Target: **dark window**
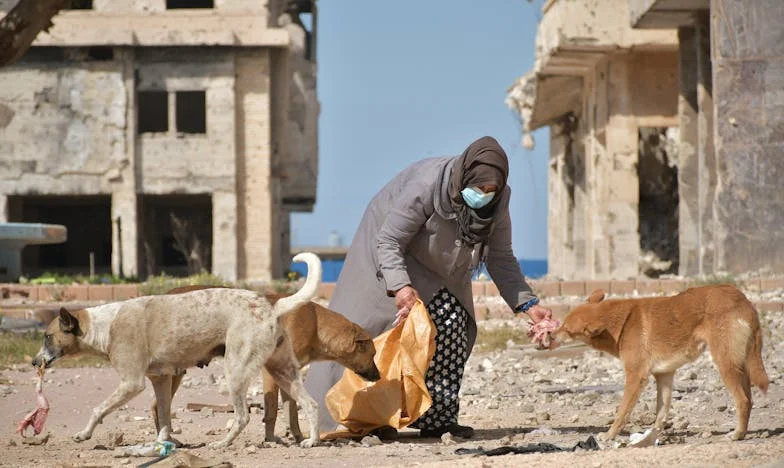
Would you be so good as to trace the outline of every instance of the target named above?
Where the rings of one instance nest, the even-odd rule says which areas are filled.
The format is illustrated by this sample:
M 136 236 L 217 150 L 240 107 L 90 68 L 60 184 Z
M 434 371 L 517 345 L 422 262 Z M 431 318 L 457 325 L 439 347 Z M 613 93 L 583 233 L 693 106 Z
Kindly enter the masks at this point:
M 166 91 L 139 91 L 137 95 L 137 105 L 138 109 L 137 116 L 138 119 L 137 124 L 138 133 L 168 132 L 168 95 Z
M 87 55 L 89 60 L 100 61 L 109 61 L 113 60 L 113 47 L 97 46 L 93 47 L 89 47 L 87 51 Z
M 69 9 L 74 10 L 89 10 L 93 9 L 93 0 L 71 0 Z
M 206 96 L 204 91 L 178 91 L 176 94 L 176 128 L 178 132 L 189 133 L 206 133 Z
M 52 62 L 57 63 L 66 61 L 65 48 L 59 47 L 48 47 L 50 46 L 40 47 L 30 47 L 19 60 L 19 62 L 34 63 L 50 63 Z
M 214 0 L 166 0 L 166 9 L 180 9 L 203 8 L 214 8 Z

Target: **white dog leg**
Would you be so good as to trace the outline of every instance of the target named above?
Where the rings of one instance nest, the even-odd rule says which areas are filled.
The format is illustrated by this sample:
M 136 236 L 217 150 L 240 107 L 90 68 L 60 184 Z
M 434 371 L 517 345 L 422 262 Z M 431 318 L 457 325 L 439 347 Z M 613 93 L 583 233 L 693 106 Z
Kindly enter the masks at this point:
M 91 417 L 85 429 L 74 435 L 73 439 L 78 442 L 90 439 L 95 428 L 102 420 L 105 416 L 118 407 L 128 402 L 135 396 L 142 392 L 145 389 L 144 376 L 135 381 L 122 381 L 117 389 L 113 392 L 111 396 L 94 409 Z
M 168 375 L 162 376 L 148 376 L 153 386 L 156 399 L 157 419 L 157 424 L 159 427 L 159 431 L 157 439 L 158 442 L 170 441 L 172 428 L 171 419 L 172 378 Z

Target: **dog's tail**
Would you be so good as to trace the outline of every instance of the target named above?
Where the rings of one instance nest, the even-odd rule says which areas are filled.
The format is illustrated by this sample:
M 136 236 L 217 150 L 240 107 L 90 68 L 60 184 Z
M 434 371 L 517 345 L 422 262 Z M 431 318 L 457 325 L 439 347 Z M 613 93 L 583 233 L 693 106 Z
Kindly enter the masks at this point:
M 749 375 L 751 383 L 759 388 L 765 395 L 769 384 L 769 379 L 764 367 L 761 354 L 762 348 L 762 330 L 758 325 L 751 339 L 751 345 L 746 360 L 746 365 Z
M 305 262 L 308 267 L 308 272 L 305 283 L 300 290 L 290 296 L 279 299 L 274 306 L 274 313 L 276 317 L 295 310 L 311 300 L 316 294 L 322 278 L 322 267 L 321 262 L 318 256 L 309 252 L 303 252 L 296 255 L 292 260 L 296 262 Z

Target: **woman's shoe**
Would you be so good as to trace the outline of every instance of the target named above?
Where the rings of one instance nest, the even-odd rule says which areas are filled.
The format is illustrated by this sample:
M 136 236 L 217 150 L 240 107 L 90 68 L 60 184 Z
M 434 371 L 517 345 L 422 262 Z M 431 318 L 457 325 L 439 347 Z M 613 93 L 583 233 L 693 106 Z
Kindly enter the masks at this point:
M 448 432 L 452 434 L 453 437 L 470 438 L 474 436 L 474 429 L 469 426 L 463 426 L 456 423 L 434 429 L 424 429 L 420 430 L 420 437 L 426 438 L 439 437 Z
M 370 435 L 374 435 L 378 437 L 381 441 L 392 441 L 397 440 L 398 436 L 398 431 L 394 428 L 390 426 L 384 426 L 379 428 L 375 429 L 370 432 Z

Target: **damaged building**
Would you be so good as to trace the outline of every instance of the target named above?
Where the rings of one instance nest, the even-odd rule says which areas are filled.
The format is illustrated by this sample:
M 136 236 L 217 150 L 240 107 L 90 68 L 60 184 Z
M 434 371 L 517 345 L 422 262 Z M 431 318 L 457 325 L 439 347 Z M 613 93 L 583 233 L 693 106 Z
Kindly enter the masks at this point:
M 311 211 L 315 203 L 318 160 L 316 73 L 316 0 L 96 0 L 72 2 L 72 8 L 55 16 L 53 28 L 39 35 L 30 50 L 16 63 L 0 70 L 0 221 L 64 224 L 69 230 L 66 244 L 26 247 L 23 258 L 23 274 L 31 275 L 45 271 L 85 273 L 91 255 L 97 271 L 142 277 L 163 272 L 178 275 L 206 270 L 229 280 L 267 281 L 283 275 L 290 261 L 289 214 L 293 211 Z M 0 17 L 14 5 L 17 0 L 0 0 Z
M 784 9 L 779 1 L 723 0 L 547 0 L 537 33 L 535 67 L 511 86 L 506 103 L 521 115 L 524 146 L 533 147 L 532 129 L 550 127 L 548 262 L 552 276 L 591 279 L 624 278 L 669 274 L 696 275 L 755 272 L 776 273 L 784 272 L 784 95 Z

